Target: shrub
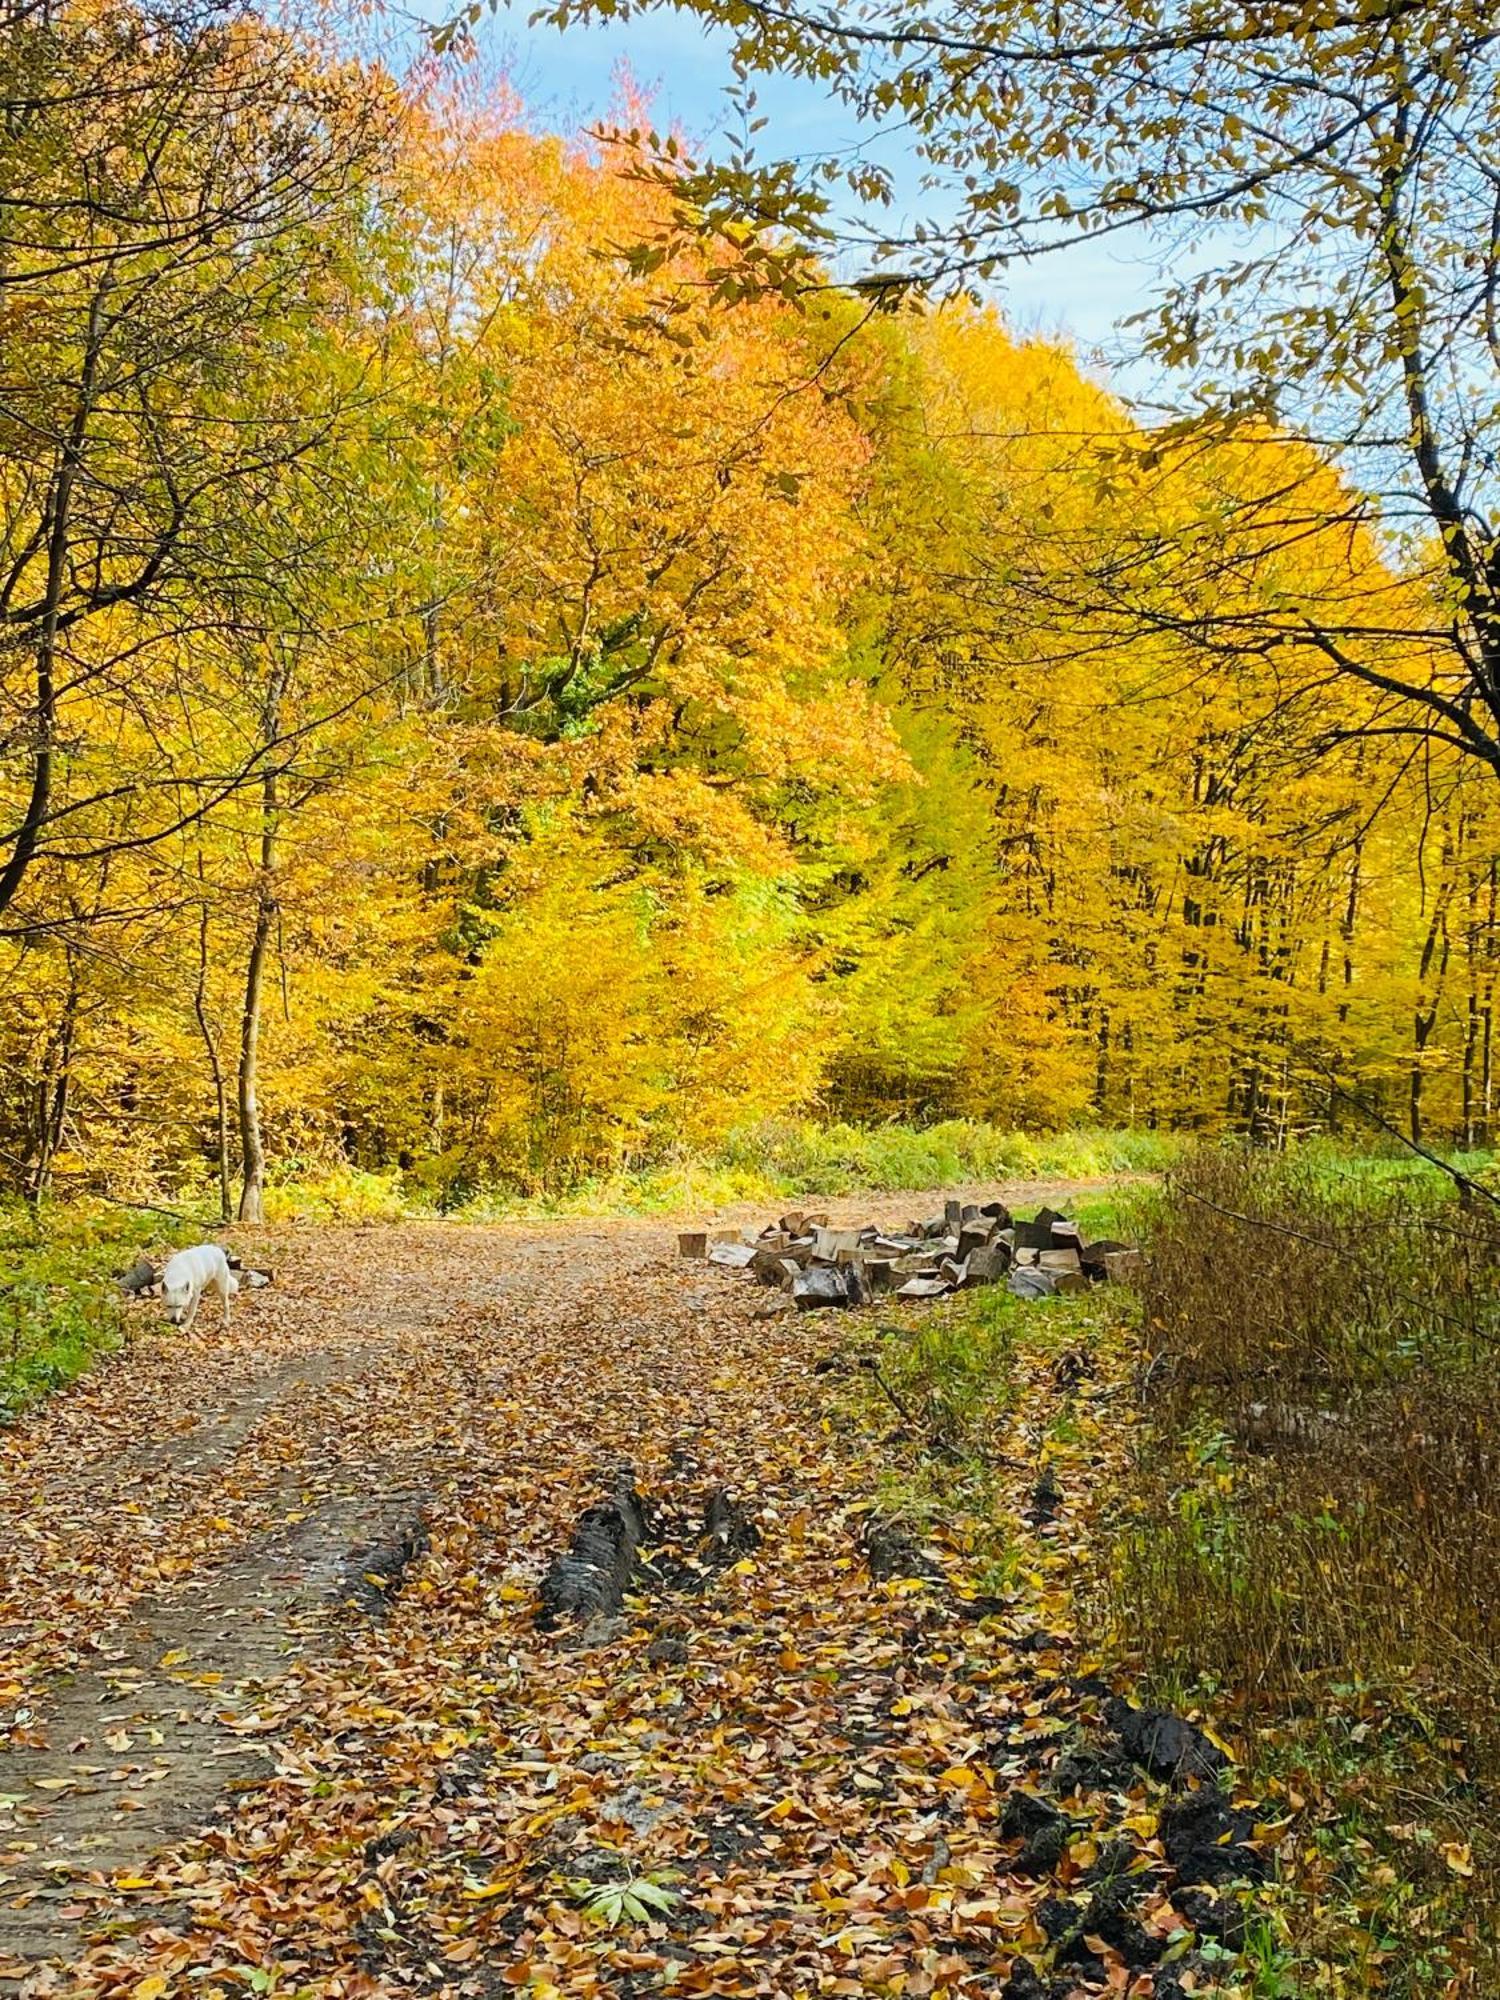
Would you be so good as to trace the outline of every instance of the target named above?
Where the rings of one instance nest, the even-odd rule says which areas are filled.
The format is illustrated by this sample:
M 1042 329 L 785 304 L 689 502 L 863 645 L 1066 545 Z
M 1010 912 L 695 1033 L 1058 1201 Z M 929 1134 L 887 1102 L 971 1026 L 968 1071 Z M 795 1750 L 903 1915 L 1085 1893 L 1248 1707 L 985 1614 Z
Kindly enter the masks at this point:
M 1169 1675 L 1180 1662 L 1238 1692 L 1249 1708 L 1315 1732 L 1350 1695 L 1430 1753 L 1430 1811 L 1449 1813 L 1482 1874 L 1497 1867 L 1500 1829 L 1481 1801 L 1500 1773 L 1500 1213 L 1479 1198 L 1464 1207 L 1435 1172 L 1385 1163 L 1358 1170 L 1322 1151 L 1275 1157 L 1236 1149 L 1195 1152 L 1141 1205 L 1149 1252 L 1142 1298 L 1146 1351 L 1141 1380 L 1151 1419 L 1111 1586 L 1116 1623 Z

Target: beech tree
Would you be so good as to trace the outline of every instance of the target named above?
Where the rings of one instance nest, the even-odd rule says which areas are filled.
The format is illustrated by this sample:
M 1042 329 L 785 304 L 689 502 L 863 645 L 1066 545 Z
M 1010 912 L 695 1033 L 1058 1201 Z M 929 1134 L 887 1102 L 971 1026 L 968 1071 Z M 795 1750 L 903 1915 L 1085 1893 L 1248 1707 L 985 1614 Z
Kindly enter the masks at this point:
M 1369 729 L 1451 746 L 1500 776 L 1500 513 L 1493 472 L 1500 443 L 1500 47 L 1492 9 L 1470 0 L 1318 0 L 1296 5 L 1217 0 L 972 0 L 932 7 L 887 0 L 851 7 L 743 0 L 675 0 L 732 36 L 745 140 L 698 164 L 638 133 L 642 165 L 677 191 L 679 227 L 711 234 L 756 228 L 759 280 L 794 292 L 819 281 L 800 253 L 852 240 L 871 253 L 866 290 L 892 300 L 914 287 L 968 287 L 1089 238 L 1146 242 L 1170 273 L 1139 337 L 1189 387 L 1159 446 L 1233 434 L 1268 445 L 1267 471 L 1254 489 L 1121 550 L 1101 582 L 1106 599 L 1152 623 L 1167 593 L 1195 609 L 1177 628 L 1229 663 L 1293 651 L 1379 695 Z M 1295 547 L 1323 516 L 1320 458 L 1332 456 L 1348 476 L 1347 519 L 1393 542 L 1421 590 L 1404 598 L 1340 587 L 1323 608 L 1218 618 L 1212 605 L 1219 523 L 1255 516 L 1257 549 Z M 819 82 L 861 120 L 908 134 L 925 172 L 930 220 L 899 230 L 881 219 L 895 197 L 888 172 L 859 150 L 789 161 L 756 154 L 753 78 L 776 70 Z M 558 25 L 639 14 L 654 0 L 558 0 L 542 17 Z M 1285 435 L 1308 442 L 1303 479 L 1286 484 Z M 1156 454 L 1135 457 L 1133 477 L 1161 466 Z
M 0 375 L 0 920 L 41 858 L 87 863 L 121 845 L 157 842 L 265 772 L 263 746 L 229 763 L 170 760 L 160 733 L 135 769 L 118 763 L 121 715 L 142 721 L 148 743 L 163 708 L 178 706 L 200 650 L 297 615 L 299 572 L 317 539 L 290 546 L 267 525 L 339 417 L 346 390 L 330 373 L 287 394 L 281 356 L 312 333 L 324 279 L 340 254 L 358 190 L 381 151 L 389 121 L 373 82 L 241 8 L 201 4 L 158 9 L 109 0 L 87 8 L 24 4 L 9 11 L 0 51 Z M 277 362 L 284 391 L 268 382 L 267 359 Z

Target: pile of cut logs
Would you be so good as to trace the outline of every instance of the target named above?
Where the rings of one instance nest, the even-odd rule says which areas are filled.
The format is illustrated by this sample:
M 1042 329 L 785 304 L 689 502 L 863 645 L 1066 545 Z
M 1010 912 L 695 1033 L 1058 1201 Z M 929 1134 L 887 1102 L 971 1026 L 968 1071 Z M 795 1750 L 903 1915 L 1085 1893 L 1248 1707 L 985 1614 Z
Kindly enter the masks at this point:
M 933 1299 L 967 1287 L 1005 1282 L 1016 1296 L 1033 1299 L 1086 1290 L 1095 1282 L 1128 1280 L 1140 1265 L 1141 1252 L 1112 1239 L 1086 1243 L 1077 1224 L 1047 1207 L 1030 1220 L 1015 1218 L 1000 1200 L 971 1205 L 950 1199 L 942 1217 L 912 1224 L 900 1232 L 866 1226 L 831 1227 L 827 1213 L 790 1212 L 759 1233 L 737 1227 L 683 1232 L 679 1237 L 680 1255 L 751 1274 L 764 1285 L 782 1288 L 802 1310 L 863 1305 L 887 1294 L 904 1299 Z

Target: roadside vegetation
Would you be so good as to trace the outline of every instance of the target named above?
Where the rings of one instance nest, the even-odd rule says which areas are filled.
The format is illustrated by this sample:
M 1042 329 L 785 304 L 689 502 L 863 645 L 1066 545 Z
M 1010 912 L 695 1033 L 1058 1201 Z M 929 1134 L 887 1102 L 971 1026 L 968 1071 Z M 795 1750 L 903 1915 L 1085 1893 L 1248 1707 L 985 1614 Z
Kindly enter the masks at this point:
M 1152 1701 L 1223 1729 L 1267 1821 L 1295 1831 L 1216 1990 L 1253 2000 L 1377 1993 L 1420 2000 L 1500 1991 L 1500 1731 L 1500 1524 L 1494 1456 L 1500 1425 L 1500 1215 L 1480 1193 L 1461 1205 L 1445 1177 L 1422 1163 L 1309 1147 L 1280 1156 L 1213 1147 L 1182 1155 L 1164 1182 L 1079 1206 L 1090 1232 L 1136 1236 L 1149 1251 L 1142 1289 L 1032 1304 L 987 1289 L 917 1313 L 892 1312 L 859 1343 L 849 1377 L 852 1406 L 892 1453 L 886 1493 L 892 1509 L 967 1542 L 979 1588 L 1000 1593 L 1045 1573 L 1061 1631 L 1072 1631 Z M 1056 1528 L 1036 1526 L 1056 1494 L 1065 1500 L 1062 1564 Z
M 160 1216 L 89 1205 L 40 1212 L 20 1204 L 0 1205 L 0 1424 L 12 1418 L 56 1390 L 66 1386 L 122 1341 L 124 1323 L 120 1293 L 112 1278 L 145 1246 L 186 1240 L 191 1231 Z
M 1229 1700 L 1241 1711 L 1256 1758 L 1319 1822 L 1310 1852 L 1323 1861 L 1297 1925 L 1303 1949 L 1364 1965 L 1371 1983 L 1411 1999 L 1447 1991 L 1466 1966 L 1475 1992 L 1494 1993 L 1500 1976 L 1500 1493 L 1495 1456 L 1500 1429 L 1500 1209 L 1480 1194 L 1463 1206 L 1438 1174 L 1383 1161 L 1361 1171 L 1323 1157 L 1204 1151 L 1181 1163 L 1165 1189 L 1135 1203 L 1150 1251 L 1141 1301 L 1144 1412 L 1107 1592 L 1117 1630 L 1130 1635 L 1161 1688 Z

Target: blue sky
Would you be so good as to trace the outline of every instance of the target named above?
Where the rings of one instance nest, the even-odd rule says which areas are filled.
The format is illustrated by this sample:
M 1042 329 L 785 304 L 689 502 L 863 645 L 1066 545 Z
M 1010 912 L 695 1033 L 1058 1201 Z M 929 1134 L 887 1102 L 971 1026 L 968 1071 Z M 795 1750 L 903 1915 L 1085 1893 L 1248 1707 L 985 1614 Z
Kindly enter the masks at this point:
M 662 8 L 625 22 L 558 29 L 528 26 L 529 6 L 501 2 L 497 16 L 478 30 L 491 61 L 498 61 L 526 102 L 534 123 L 565 131 L 586 127 L 608 111 L 621 65 L 653 96 L 659 126 L 679 125 L 694 139 L 710 138 L 727 116 L 722 92 L 730 79 L 727 38 L 692 17 Z M 995 290 L 1017 330 L 1069 335 L 1077 344 L 1081 360 L 1123 392 L 1149 396 L 1153 376 L 1129 359 L 1129 336 L 1118 333 L 1118 322 L 1148 303 L 1152 284 L 1151 264 L 1115 242 L 1081 245 L 1027 266 L 1014 266 Z M 814 86 L 780 76 L 758 81 L 759 112 L 770 121 L 755 143 L 768 156 L 822 155 L 832 147 L 871 145 L 893 174 L 903 199 L 896 212 L 920 213 L 919 166 L 900 134 L 873 135 Z M 418 0 L 430 18 L 443 18 L 446 0 Z

